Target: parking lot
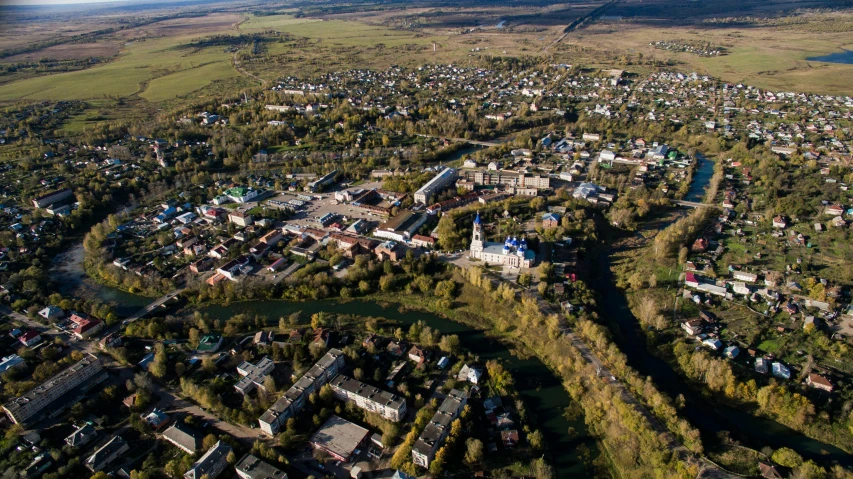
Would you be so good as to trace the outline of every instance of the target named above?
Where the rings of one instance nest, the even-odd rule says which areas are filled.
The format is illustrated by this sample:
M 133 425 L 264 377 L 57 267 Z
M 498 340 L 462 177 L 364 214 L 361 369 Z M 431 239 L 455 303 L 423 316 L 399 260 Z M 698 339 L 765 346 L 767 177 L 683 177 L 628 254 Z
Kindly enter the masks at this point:
M 292 217 L 287 222 L 308 227 L 320 227 L 316 219 L 330 213 L 337 216 L 339 221 L 341 217 L 346 217 L 349 222 L 358 219 L 362 219 L 374 223 L 373 227 L 383 222 L 386 218 L 375 213 L 368 212 L 347 204 L 335 204 L 334 191 L 328 191 L 316 196 L 322 196 L 324 199 L 315 199 L 308 202 Z M 271 199 L 285 202 L 299 199 L 296 192 L 283 192 Z M 358 185 L 347 189 L 370 189 L 382 187 L 380 182 L 371 182 Z

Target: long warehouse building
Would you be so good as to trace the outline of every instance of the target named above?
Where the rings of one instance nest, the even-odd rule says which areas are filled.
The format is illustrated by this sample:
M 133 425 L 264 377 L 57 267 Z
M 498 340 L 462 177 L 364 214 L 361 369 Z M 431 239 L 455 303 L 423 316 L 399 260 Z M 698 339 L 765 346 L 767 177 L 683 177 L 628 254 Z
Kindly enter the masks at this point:
M 431 202 L 432 198 L 439 192 L 454 184 L 457 176 L 457 171 L 452 168 L 446 168 L 434 177 L 418 190 L 414 194 L 414 201 L 427 205 Z

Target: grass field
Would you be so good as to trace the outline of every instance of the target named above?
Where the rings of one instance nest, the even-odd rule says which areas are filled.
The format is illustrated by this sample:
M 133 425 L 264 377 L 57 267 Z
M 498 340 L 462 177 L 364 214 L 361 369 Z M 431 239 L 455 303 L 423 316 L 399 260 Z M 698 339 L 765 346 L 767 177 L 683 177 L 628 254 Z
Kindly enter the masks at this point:
M 534 51 L 542 46 L 529 44 L 525 35 L 488 32 L 472 35 L 462 35 L 451 30 L 426 33 L 352 21 L 296 18 L 290 15 L 259 16 L 247 16 L 236 30 L 234 17 L 216 17 L 207 24 L 201 19 L 179 23 L 168 21 L 144 27 L 144 31 L 165 36 L 128 42 L 113 61 L 81 71 L 54 74 L 7 83 L 0 86 L 0 101 L 29 100 L 86 100 L 136 96 L 152 102 L 168 101 L 200 90 L 218 81 L 236 79 L 242 75 L 232 66 L 232 56 L 223 45 L 195 50 L 177 47 L 210 35 L 280 31 L 308 42 L 270 42 L 266 53 L 242 64 L 247 70 L 266 79 L 276 79 L 297 66 L 307 71 L 331 68 L 380 67 L 392 64 L 419 64 L 429 62 L 458 62 L 468 57 L 472 48 L 492 49 L 489 54 L 520 54 L 527 50 Z M 199 24 L 211 27 L 199 34 Z M 437 45 L 437 52 L 433 52 L 433 44 Z
M 84 100 L 111 97 L 128 97 L 138 93 L 145 98 L 147 94 L 152 99 L 167 99 L 179 94 L 185 94 L 203 87 L 215 80 L 235 76 L 236 72 L 231 65 L 231 55 L 221 47 L 212 47 L 194 51 L 174 48 L 195 38 L 188 36 L 176 36 L 136 42 L 126 46 L 114 61 L 82 71 L 55 74 L 11 83 L 0 86 L 0 101 L 21 99 L 38 100 Z M 154 92 L 148 93 L 143 87 L 149 81 Z M 195 75 L 186 74 L 194 69 L 206 74 Z
M 565 48 L 584 49 L 583 56 L 594 63 L 598 59 L 642 54 L 646 59 L 675 60 L 678 70 L 693 71 L 714 76 L 730 82 L 741 82 L 770 89 L 846 95 L 853 91 L 853 65 L 846 65 L 807 61 L 808 57 L 824 55 L 853 47 L 853 14 L 839 13 L 833 15 L 849 21 L 849 29 L 845 29 L 845 23 L 836 21 L 830 31 L 822 31 L 821 25 L 827 20 L 823 15 L 805 16 L 803 22 L 794 25 L 776 24 L 694 26 L 646 25 L 628 22 L 598 23 L 571 34 L 564 40 Z M 673 41 L 684 40 L 700 41 L 727 48 L 729 55 L 713 57 L 702 57 L 688 53 L 658 50 L 649 44 L 661 40 Z

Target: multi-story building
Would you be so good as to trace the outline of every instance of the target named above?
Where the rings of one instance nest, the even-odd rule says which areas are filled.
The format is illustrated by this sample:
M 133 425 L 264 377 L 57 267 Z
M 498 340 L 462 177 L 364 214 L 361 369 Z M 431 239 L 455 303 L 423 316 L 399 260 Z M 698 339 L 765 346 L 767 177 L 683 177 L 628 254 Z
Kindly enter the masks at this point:
M 59 373 L 43 383 L 19 397 L 12 400 L 2 407 L 13 422 L 17 424 L 25 423 L 39 413 L 64 394 L 96 377 L 104 370 L 96 356 L 89 354 L 75 364 Z
M 200 479 L 204 477 L 208 479 L 215 479 L 224 471 L 227 466 L 227 456 L 232 450 L 231 446 L 225 443 L 219 441 L 197 461 L 193 465 L 184 475 L 184 479 Z
M 272 435 L 276 434 L 287 420 L 302 410 L 309 394 L 317 390 L 335 377 L 344 364 L 344 356 L 342 351 L 338 349 L 331 349 L 280 398 L 259 418 L 260 429 L 267 434 Z
M 353 403 L 364 410 L 376 413 L 388 420 L 398 422 L 404 418 L 406 413 L 406 403 L 405 399 L 389 392 L 379 389 L 338 373 L 330 383 L 334 395 L 340 400 Z
M 511 171 L 491 171 L 477 170 L 465 172 L 465 179 L 477 185 L 505 185 L 520 188 L 546 189 L 550 188 L 550 178 L 546 175 L 542 176 L 538 175 L 527 175 L 523 173 Z
M 335 182 L 338 174 L 338 170 L 335 170 L 314 181 L 307 183 L 309 184 L 305 187 L 305 191 L 316 192 L 322 189 L 322 188 Z
M 275 467 L 263 461 L 257 457 L 251 454 L 246 454 L 235 466 L 236 472 L 241 479 L 288 479 L 287 474 Z
M 413 463 L 427 469 L 435 454 L 449 433 L 451 424 L 459 415 L 467 402 L 467 396 L 465 392 L 453 388 L 442 403 L 437 411 L 416 442 L 412 449 Z
M 263 383 L 266 377 L 274 370 L 275 366 L 273 360 L 268 357 L 263 357 L 256 365 L 245 361 L 237 367 L 237 372 L 243 377 L 235 385 L 235 389 L 242 394 L 247 394 L 258 387 L 264 388 Z
M 434 177 L 418 190 L 414 194 L 414 201 L 424 204 L 429 204 L 433 197 L 439 192 L 447 188 L 455 183 L 457 175 L 457 170 L 450 168 L 446 168 Z

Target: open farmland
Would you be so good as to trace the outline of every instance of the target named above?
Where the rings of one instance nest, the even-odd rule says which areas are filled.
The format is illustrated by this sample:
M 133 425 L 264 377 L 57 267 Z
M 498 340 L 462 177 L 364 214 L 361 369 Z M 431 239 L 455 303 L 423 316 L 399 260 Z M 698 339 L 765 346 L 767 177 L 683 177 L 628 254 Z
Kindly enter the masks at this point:
M 852 48 L 853 15 L 838 13 L 832 22 L 827 23 L 828 15 L 816 15 L 803 17 L 799 23 L 789 24 L 783 20 L 761 23 L 732 25 L 703 23 L 690 25 L 670 23 L 664 26 L 642 22 L 620 21 L 599 22 L 568 35 L 560 48 L 584 51 L 583 55 L 593 61 L 606 62 L 608 58 L 642 55 L 645 63 L 651 60 L 675 63 L 680 70 L 708 74 L 730 82 L 742 82 L 770 89 L 831 94 L 849 94 L 853 87 L 853 66 L 849 65 L 807 61 L 807 57 L 818 56 Z M 697 40 L 726 48 L 727 54 L 718 56 L 706 57 L 689 53 L 655 49 L 650 43 L 660 41 L 673 41 L 682 39 Z

